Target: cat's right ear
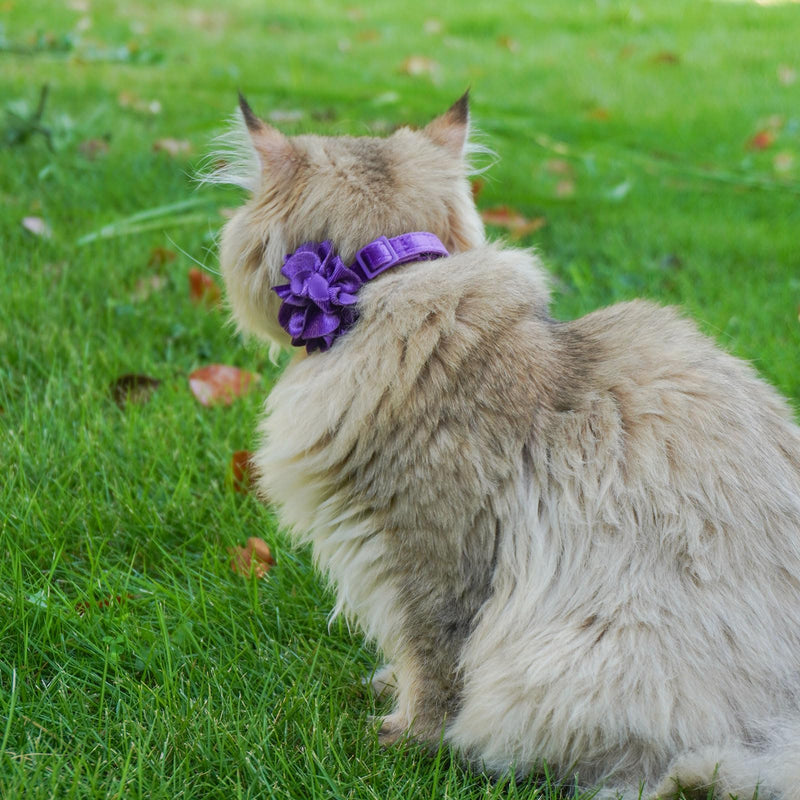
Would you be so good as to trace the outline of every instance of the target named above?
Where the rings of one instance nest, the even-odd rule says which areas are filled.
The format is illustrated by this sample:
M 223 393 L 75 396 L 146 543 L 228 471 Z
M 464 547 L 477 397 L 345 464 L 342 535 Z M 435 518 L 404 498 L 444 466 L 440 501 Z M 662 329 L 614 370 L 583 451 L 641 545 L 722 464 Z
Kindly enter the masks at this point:
M 244 123 L 260 163 L 263 172 L 282 174 L 293 168 L 295 161 L 295 152 L 289 139 L 283 134 L 257 117 L 240 91 L 239 96 L 239 106 Z
M 432 141 L 448 150 L 454 155 L 459 158 L 463 157 L 467 144 L 469 129 L 469 90 L 467 90 L 462 97 L 458 100 L 442 115 L 436 118 L 425 127 L 424 132 Z

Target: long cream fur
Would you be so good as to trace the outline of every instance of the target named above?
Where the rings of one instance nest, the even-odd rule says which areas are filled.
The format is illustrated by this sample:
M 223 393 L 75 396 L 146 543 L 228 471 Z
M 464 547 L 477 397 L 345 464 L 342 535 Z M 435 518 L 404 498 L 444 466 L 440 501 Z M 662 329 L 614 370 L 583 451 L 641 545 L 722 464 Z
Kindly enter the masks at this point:
M 337 610 L 352 616 L 391 662 L 397 697 L 379 735 L 388 744 L 408 734 L 436 746 L 441 734 L 471 762 L 495 772 L 549 769 L 558 777 L 625 798 L 668 796 L 678 787 L 716 786 L 719 797 L 800 799 L 800 433 L 785 402 L 745 364 L 726 354 L 677 312 L 641 301 L 616 305 L 567 324 L 551 319 L 546 274 L 535 255 L 486 243 L 465 176 L 467 117 L 465 98 L 422 131 L 402 129 L 387 139 L 286 138 L 242 109 L 260 172 L 248 179 L 254 193 L 224 231 L 220 257 L 234 316 L 242 328 L 285 346 L 272 287 L 280 283 L 283 255 L 307 240 L 331 239 L 346 262 L 373 237 L 429 229 L 447 243 L 451 258 L 394 268 L 361 289 L 359 323 L 327 352 L 293 360 L 269 396 L 256 460 L 260 489 L 299 541 L 312 543 L 315 560 L 337 588 Z

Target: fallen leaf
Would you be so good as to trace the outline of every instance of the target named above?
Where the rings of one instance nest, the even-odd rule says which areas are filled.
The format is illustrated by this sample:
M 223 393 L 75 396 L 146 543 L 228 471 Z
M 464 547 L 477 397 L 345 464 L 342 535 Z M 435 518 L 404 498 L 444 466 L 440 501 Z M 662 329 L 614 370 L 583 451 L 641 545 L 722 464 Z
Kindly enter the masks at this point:
M 139 404 L 146 403 L 161 383 L 158 379 L 142 374 L 127 373 L 118 378 L 110 385 L 110 392 L 113 399 L 120 408 L 124 408 L 128 403 Z
M 148 267 L 160 267 L 176 259 L 176 253 L 162 246 L 156 246 L 151 252 L 148 261 Z
M 133 294 L 134 299 L 140 301 L 145 300 L 154 293 L 163 290 L 167 284 L 167 279 L 164 275 L 154 274 L 149 276 L 143 277 L 138 280 Z
M 44 238 L 52 238 L 52 230 L 48 224 L 40 217 L 36 216 L 28 216 L 23 218 L 22 225 L 25 229 L 34 235 Z
M 772 146 L 775 140 L 775 134 L 772 130 L 764 129 L 755 134 L 747 143 L 747 148 L 751 150 L 765 150 Z
M 606 121 L 610 119 L 610 112 L 606 108 L 600 107 L 596 107 L 586 112 L 589 118 L 599 121 Z
M 128 594 L 124 596 L 119 595 L 94 601 L 96 608 L 101 609 L 108 608 L 114 605 L 123 605 L 127 600 L 136 598 L 134 594 Z M 75 604 L 75 609 L 79 616 L 83 617 L 88 610 L 92 607 L 90 603 L 82 601 Z
M 380 40 L 381 36 L 380 31 L 373 29 L 364 29 L 359 31 L 356 37 L 358 41 L 367 43 L 372 42 L 376 42 Z
M 651 58 L 651 63 L 674 64 L 680 63 L 680 56 L 672 51 L 660 51 Z
M 787 65 L 780 65 L 777 70 L 778 80 L 782 85 L 787 86 L 794 84 L 797 79 L 797 71 L 793 68 Z
M 773 163 L 773 168 L 777 173 L 784 174 L 792 171 L 795 163 L 795 157 L 793 153 L 789 151 L 781 151 L 774 156 Z
M 235 491 L 245 494 L 249 492 L 253 484 L 253 466 L 251 462 L 252 454 L 250 451 L 242 450 L 233 453 L 231 460 L 231 469 L 232 485 Z
M 520 48 L 519 42 L 510 36 L 506 35 L 501 35 L 497 40 L 498 45 L 512 53 L 518 52 Z
M 570 197 L 575 194 L 575 182 L 570 179 L 563 179 L 557 182 L 555 189 L 555 193 L 557 197 L 562 198 Z
M 260 376 L 232 366 L 216 364 L 212 364 L 193 371 L 189 376 L 190 389 L 198 401 L 205 406 L 210 406 L 218 404 L 230 405 L 236 398 L 248 392 L 252 383 L 260 380 Z
M 162 109 L 160 101 L 156 100 L 144 100 L 134 93 L 127 91 L 122 91 L 117 98 L 118 104 L 123 108 L 131 108 L 140 112 L 156 115 L 160 113 Z
M 188 140 L 181 140 L 169 137 L 155 140 L 152 148 L 154 152 L 165 152 L 171 156 L 176 157 L 182 154 L 189 153 L 193 147 Z
M 425 56 L 417 55 L 411 55 L 401 64 L 401 71 L 408 75 L 413 76 L 432 75 L 439 71 L 439 64 L 435 61 Z
M 574 167 L 570 161 L 563 159 L 547 159 L 544 163 L 545 170 L 554 175 L 574 176 Z
M 471 181 L 471 189 L 472 193 L 473 201 L 477 201 L 485 185 L 485 181 L 481 179 L 475 179 Z
M 506 206 L 501 206 L 493 208 L 481 210 L 481 216 L 484 222 L 491 225 L 507 229 L 514 238 L 520 238 L 541 228 L 547 223 L 545 217 L 527 218 L 520 213 Z
M 107 154 L 109 150 L 109 145 L 107 140 L 102 138 L 93 138 L 81 142 L 78 146 L 79 152 L 85 157 L 90 160 L 94 160 Z
M 229 548 L 227 552 L 231 556 L 230 567 L 233 572 L 244 577 L 249 577 L 254 574 L 256 578 L 262 578 L 276 563 L 268 545 L 261 539 L 257 537 L 249 537 L 244 548 L 237 546 Z
M 195 267 L 189 269 L 188 273 L 189 285 L 189 295 L 193 303 L 206 305 L 208 307 L 212 307 L 218 304 L 221 298 L 221 290 L 217 283 L 205 272 Z

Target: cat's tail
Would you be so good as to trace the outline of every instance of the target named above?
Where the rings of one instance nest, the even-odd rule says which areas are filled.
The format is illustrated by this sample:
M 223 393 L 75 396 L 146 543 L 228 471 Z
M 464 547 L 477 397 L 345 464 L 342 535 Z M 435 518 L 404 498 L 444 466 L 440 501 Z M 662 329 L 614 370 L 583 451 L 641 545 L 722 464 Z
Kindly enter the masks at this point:
M 645 792 L 644 796 L 669 798 L 673 796 L 678 788 L 702 788 L 714 786 L 716 799 L 726 800 L 730 797 L 746 800 L 756 797 L 760 800 L 800 800 L 800 720 L 792 723 L 771 724 L 769 735 L 763 744 L 746 746 L 710 747 L 680 755 L 673 762 L 664 779 L 651 792 Z

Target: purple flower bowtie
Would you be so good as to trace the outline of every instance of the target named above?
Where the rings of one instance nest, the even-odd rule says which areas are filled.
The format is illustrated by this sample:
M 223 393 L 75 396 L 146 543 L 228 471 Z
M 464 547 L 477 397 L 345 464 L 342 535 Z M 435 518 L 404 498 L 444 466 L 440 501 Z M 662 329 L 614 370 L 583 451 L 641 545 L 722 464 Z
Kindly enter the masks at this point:
M 425 232 L 413 232 L 388 239 L 383 235 L 356 252 L 355 262 L 348 268 L 334 252 L 330 240 L 320 243 L 308 242 L 300 246 L 294 253 L 286 255 L 281 272 L 290 282 L 273 288 L 282 301 L 278 315 L 279 324 L 290 334 L 294 346 L 305 346 L 308 352 L 327 351 L 337 337 L 347 332 L 356 322 L 358 315 L 356 307 L 358 291 L 363 284 L 395 265 L 416 261 L 428 260 L 450 255 L 435 235 Z

